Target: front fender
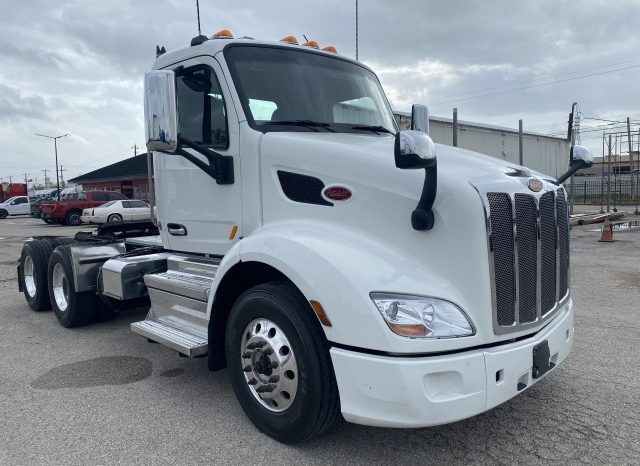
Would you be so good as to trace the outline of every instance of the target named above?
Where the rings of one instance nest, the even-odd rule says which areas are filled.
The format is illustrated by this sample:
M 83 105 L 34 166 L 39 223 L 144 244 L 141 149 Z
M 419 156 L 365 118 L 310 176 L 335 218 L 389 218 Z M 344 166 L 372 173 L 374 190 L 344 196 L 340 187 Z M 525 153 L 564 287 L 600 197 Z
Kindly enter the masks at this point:
M 270 223 L 239 242 L 239 260 L 262 262 L 275 268 L 287 276 L 298 288 L 308 300 L 315 300 L 321 303 L 332 324 L 323 328 L 329 341 L 350 346 L 395 353 L 415 353 L 452 350 L 479 344 L 478 335 L 462 339 L 427 340 L 400 337 L 390 331 L 369 296 L 372 291 L 407 293 L 437 297 L 456 303 L 457 292 L 454 284 L 433 273 L 437 268 L 428 268 L 405 250 L 337 224 L 307 220 L 288 221 Z

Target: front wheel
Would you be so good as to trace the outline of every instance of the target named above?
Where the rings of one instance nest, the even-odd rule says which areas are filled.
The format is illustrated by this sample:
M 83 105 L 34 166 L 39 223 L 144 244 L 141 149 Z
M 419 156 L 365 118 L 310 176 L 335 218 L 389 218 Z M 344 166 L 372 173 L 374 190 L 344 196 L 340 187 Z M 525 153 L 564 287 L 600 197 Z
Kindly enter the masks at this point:
M 61 325 L 68 328 L 85 325 L 92 321 L 98 304 L 96 293 L 91 291 L 85 292 L 76 292 L 71 261 L 70 245 L 60 245 L 54 250 L 49 260 L 48 269 L 49 294 L 54 312 Z
M 107 219 L 107 223 L 123 222 L 122 221 L 122 216 L 119 214 L 110 214 Z
M 4 219 L 7 218 L 8 214 L 8 211 L 4 210 L 5 209 L 0 209 L 0 219 Z
M 304 442 L 320 434 L 332 426 L 339 417 L 340 409 L 337 386 L 330 358 L 328 345 L 318 321 L 306 300 L 295 287 L 285 282 L 273 282 L 254 287 L 243 294 L 235 303 L 228 319 L 225 344 L 227 364 L 234 391 L 245 413 L 261 431 L 283 443 Z
M 71 211 L 66 215 L 65 219 L 65 223 L 68 225 L 73 226 L 77 226 L 81 225 L 80 212 L 76 211 Z

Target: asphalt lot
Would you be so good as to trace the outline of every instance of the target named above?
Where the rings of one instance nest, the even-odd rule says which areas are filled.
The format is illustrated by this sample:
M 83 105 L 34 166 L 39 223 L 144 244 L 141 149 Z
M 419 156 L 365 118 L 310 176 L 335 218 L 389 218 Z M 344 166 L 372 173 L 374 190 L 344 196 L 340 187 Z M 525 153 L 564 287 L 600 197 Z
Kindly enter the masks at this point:
M 204 359 L 186 359 L 129 331 L 129 324 L 145 314 L 126 314 L 112 321 L 71 330 L 59 326 L 52 312 L 34 313 L 17 290 L 16 267 L 23 239 L 31 235 L 68 235 L 78 230 L 70 227 L 48 226 L 38 220 L 14 218 L 0 221 L 0 452 L 0 464 L 206 464 L 313 463 L 528 464 L 549 463 L 572 464 L 640 464 L 640 227 L 615 232 L 616 243 L 597 243 L 599 226 L 582 226 L 572 229 L 572 292 L 576 307 L 576 341 L 569 359 L 553 373 L 517 397 L 485 414 L 450 425 L 416 430 L 397 430 L 365 427 L 342 423 L 319 439 L 300 446 L 284 446 L 259 433 L 247 419 L 235 399 L 226 371 L 210 373 Z

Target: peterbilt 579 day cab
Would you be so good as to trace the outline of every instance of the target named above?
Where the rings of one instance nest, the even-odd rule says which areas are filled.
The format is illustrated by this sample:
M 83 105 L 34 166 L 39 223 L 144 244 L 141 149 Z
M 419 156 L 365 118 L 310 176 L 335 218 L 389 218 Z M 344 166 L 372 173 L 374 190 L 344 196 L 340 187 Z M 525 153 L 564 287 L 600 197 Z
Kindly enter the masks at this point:
M 433 143 L 429 137 L 427 107 L 413 106 L 412 130 L 399 131 L 378 79 L 367 66 L 312 43 L 298 45 L 292 36 L 278 43 L 236 38 L 225 30 L 209 39 L 199 35 L 188 48 L 159 54 L 145 78 L 145 125 L 155 206 L 152 224 L 123 223 L 65 240 L 36 239 L 25 243 L 18 271 L 22 290 L 34 311 L 52 307 L 61 324 L 69 327 L 90 323 L 95 312 L 149 304 L 147 318 L 130 326 L 132 331 L 189 357 L 207 356 L 210 370 L 227 369 L 236 396 L 250 420 L 263 432 L 282 442 L 302 442 L 325 431 L 341 416 L 353 423 L 390 427 L 422 427 L 452 422 L 487 411 L 532 386 L 567 357 L 573 341 L 573 306 L 569 289 L 569 230 L 566 193 L 560 182 L 591 159 L 587 149 L 574 146 L 570 171 L 558 180 L 487 156 Z

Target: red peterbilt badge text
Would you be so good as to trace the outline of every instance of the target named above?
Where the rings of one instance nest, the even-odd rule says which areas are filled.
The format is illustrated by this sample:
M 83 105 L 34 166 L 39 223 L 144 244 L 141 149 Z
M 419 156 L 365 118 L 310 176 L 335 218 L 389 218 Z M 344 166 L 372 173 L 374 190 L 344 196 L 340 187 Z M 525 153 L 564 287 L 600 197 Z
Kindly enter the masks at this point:
M 543 186 L 543 185 L 542 181 L 536 178 L 530 178 L 528 182 L 528 186 L 530 190 L 534 192 L 538 192 L 542 190 Z
M 324 190 L 324 195 L 329 199 L 336 201 L 345 201 L 351 198 L 352 193 L 348 188 L 337 186 L 329 187 Z

